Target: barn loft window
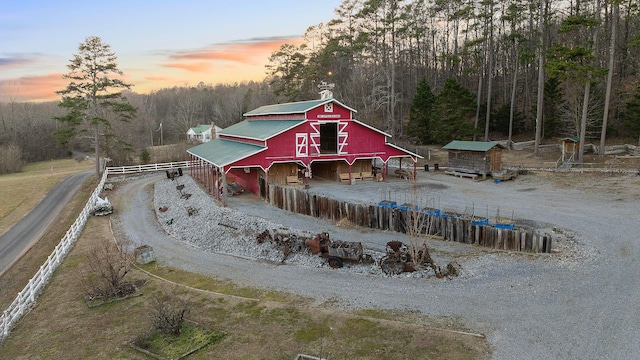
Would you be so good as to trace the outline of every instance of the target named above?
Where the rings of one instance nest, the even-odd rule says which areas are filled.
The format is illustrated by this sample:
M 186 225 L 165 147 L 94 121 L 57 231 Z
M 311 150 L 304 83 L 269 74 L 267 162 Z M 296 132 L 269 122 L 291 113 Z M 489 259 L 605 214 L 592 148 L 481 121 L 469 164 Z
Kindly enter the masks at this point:
M 320 149 L 321 153 L 326 154 L 337 154 L 338 145 L 338 128 L 337 123 L 327 123 L 325 124 L 320 124 Z

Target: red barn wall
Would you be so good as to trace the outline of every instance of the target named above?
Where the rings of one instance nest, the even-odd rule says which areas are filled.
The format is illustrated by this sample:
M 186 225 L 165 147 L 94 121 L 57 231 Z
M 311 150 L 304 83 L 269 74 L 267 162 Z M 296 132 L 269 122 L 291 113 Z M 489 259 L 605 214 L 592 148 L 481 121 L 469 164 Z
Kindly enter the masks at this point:
M 324 106 L 320 106 L 313 109 L 307 112 L 306 120 L 334 121 L 337 120 L 344 120 L 351 119 L 351 111 L 335 103 L 334 103 L 332 112 L 325 112 Z
M 235 168 L 230 170 L 227 174 L 227 182 L 230 183 L 234 180 L 236 182 L 244 188 L 254 193 L 259 193 L 258 173 L 258 169 L 252 167 L 248 173 L 247 173 L 242 169 Z

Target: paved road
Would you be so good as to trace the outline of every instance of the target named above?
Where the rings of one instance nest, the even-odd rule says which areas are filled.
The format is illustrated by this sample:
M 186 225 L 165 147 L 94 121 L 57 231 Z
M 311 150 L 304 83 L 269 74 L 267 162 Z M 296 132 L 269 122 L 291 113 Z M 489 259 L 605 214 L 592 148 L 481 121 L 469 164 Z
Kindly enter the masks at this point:
M 0 238 L 0 276 L 7 270 L 25 253 L 37 242 L 46 230 L 56 218 L 59 212 L 73 197 L 87 178 L 94 172 L 88 171 L 69 176 L 50 191 L 47 195 L 31 212 L 4 234 Z

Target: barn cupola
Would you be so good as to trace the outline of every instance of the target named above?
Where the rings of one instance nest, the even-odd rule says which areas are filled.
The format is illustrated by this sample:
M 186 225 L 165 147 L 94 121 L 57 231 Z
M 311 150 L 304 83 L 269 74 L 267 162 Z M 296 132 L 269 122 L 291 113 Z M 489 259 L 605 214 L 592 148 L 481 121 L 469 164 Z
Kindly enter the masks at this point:
M 318 87 L 321 91 L 319 93 L 321 97 L 321 100 L 330 99 L 334 98 L 333 97 L 333 93 L 331 90 L 336 86 L 333 83 L 329 84 L 324 81 L 322 81 L 318 86 Z

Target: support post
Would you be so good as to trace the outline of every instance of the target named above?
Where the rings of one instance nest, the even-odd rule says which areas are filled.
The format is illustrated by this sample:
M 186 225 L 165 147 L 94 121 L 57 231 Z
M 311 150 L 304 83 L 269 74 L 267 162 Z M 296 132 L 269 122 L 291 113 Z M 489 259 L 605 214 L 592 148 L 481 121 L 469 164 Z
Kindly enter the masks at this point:
M 221 172 L 222 180 L 222 189 L 221 200 L 224 207 L 228 206 L 227 205 L 227 190 L 226 192 L 227 187 L 227 183 L 226 174 L 224 171 L 224 169 L 222 169 L 223 171 Z

